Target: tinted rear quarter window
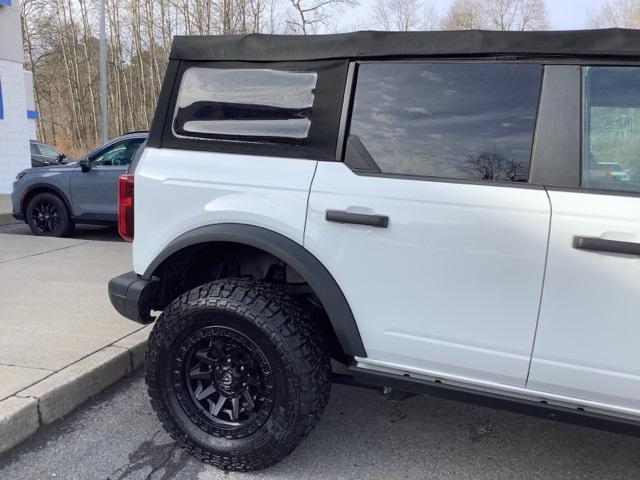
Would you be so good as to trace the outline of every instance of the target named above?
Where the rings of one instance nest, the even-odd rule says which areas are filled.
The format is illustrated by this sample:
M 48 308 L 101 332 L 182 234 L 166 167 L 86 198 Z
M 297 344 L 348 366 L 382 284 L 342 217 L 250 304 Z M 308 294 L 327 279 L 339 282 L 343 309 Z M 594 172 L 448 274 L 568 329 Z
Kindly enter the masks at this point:
M 391 174 L 459 179 L 517 182 L 527 181 L 541 80 L 541 66 L 537 64 L 388 62 L 361 64 L 358 70 L 356 91 L 346 152 L 346 163 Z

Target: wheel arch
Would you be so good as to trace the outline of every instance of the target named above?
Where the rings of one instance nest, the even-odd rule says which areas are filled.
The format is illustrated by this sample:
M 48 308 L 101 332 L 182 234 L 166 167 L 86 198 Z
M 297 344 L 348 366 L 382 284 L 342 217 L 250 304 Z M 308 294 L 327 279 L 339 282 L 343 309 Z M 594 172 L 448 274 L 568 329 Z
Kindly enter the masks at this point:
M 54 185 L 45 183 L 36 183 L 29 186 L 24 192 L 21 199 L 21 210 L 26 219 L 26 208 L 30 200 L 36 195 L 40 193 L 52 193 L 60 197 L 68 211 L 71 218 L 73 218 L 74 214 L 70 201 L 66 194 L 58 187 Z
M 349 356 L 367 357 L 355 318 L 346 298 L 338 284 L 331 274 L 320 261 L 301 245 L 283 235 L 262 227 L 240 224 L 216 224 L 199 227 L 185 233 L 171 241 L 149 265 L 143 274 L 144 278 L 152 278 L 167 260 L 184 249 L 202 244 L 221 242 L 221 243 L 243 245 L 261 250 L 277 258 L 295 270 L 308 284 L 322 304 L 344 353 Z

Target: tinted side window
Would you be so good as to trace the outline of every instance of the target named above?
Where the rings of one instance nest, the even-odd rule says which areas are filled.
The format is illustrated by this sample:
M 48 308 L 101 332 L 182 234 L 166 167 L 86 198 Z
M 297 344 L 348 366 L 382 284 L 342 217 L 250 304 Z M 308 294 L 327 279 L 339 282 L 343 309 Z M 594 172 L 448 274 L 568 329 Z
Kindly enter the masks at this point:
M 359 65 L 356 90 L 345 161 L 353 167 L 393 174 L 478 180 L 527 181 L 541 77 L 541 66 L 536 64 L 426 63 L 403 63 L 389 62 Z
M 139 147 L 144 141 L 143 137 L 121 141 L 109 146 L 99 152 L 90 158 L 90 161 L 93 166 L 122 166 L 129 165 L 132 159 Z
M 275 142 L 299 144 L 309 136 L 317 73 L 309 71 L 290 71 L 267 69 L 229 69 L 192 67 L 183 72 L 173 123 L 173 129 L 176 136 L 183 137 L 260 142 Z
M 582 187 L 613 190 L 640 191 L 640 67 L 585 67 L 583 75 L 584 140 L 582 164 Z
M 42 155 L 49 157 L 54 157 L 52 158 L 58 157 L 59 153 L 55 150 L 47 145 L 43 144 L 38 144 L 38 146 Z
M 32 155 L 40 155 L 40 152 L 38 148 L 37 144 L 30 142 L 30 150 Z

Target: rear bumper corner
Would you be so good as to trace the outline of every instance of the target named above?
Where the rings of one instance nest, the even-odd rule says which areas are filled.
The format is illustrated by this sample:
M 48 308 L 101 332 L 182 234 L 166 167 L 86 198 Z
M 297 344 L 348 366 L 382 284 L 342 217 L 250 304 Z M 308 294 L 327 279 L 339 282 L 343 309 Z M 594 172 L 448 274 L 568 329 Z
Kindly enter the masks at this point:
M 147 324 L 154 320 L 150 313 L 155 299 L 158 288 L 158 282 L 155 280 L 145 279 L 132 271 L 113 278 L 109 281 L 108 287 L 109 297 L 112 304 L 117 311 L 123 316 L 138 323 Z

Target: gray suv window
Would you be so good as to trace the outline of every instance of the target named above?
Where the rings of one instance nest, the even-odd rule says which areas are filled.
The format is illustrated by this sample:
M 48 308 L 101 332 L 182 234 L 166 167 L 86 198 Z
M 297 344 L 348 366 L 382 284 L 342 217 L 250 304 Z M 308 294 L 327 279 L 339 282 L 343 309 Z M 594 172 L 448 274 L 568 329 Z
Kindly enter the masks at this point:
M 585 67 L 583 75 L 584 143 L 582 165 L 582 186 L 597 189 L 632 191 L 640 191 L 640 67 Z
M 93 155 L 89 159 L 92 166 L 120 166 L 129 165 L 132 159 L 139 147 L 144 141 L 144 138 L 134 138 L 117 142 L 104 148 Z
M 534 64 L 386 62 L 362 64 L 358 69 L 356 90 L 345 160 L 351 165 L 368 165 L 369 169 L 392 174 L 460 179 L 527 182 L 541 78 L 541 65 Z
M 308 71 L 290 71 L 267 69 L 228 69 L 192 67 L 184 71 L 178 95 L 173 127 L 175 136 L 186 137 L 253 141 L 275 139 L 285 139 L 294 143 L 308 137 L 311 124 L 311 117 L 317 73 Z
M 54 158 L 59 156 L 59 153 L 55 150 L 47 145 L 43 144 L 38 144 L 38 147 L 40 151 L 41 155 Z

